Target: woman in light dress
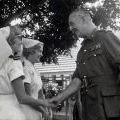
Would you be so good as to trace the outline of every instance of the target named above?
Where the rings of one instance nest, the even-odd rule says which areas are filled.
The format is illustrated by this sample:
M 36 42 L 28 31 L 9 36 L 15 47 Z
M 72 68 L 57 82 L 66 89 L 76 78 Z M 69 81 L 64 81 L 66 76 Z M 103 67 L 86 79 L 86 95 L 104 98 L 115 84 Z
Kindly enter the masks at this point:
M 1 28 L 0 31 L 0 41 L 2 41 L 0 45 L 0 58 L 2 58 L 0 61 L 0 120 L 41 120 L 41 113 L 38 111 L 29 106 L 50 106 L 48 102 L 45 100 L 39 99 L 39 100 L 29 96 L 29 95 L 26 94 L 23 81 L 25 77 L 24 75 L 22 61 L 21 63 L 20 57 L 22 53 L 22 42 L 21 31 L 19 27 L 15 26 L 9 26 L 11 27 Z M 28 113 L 26 116 L 26 112 L 23 111 L 28 111 Z M 3 55 L 1 52 L 5 53 L 3 57 L 2 55 Z M 11 54 L 13 54 L 9 57 L 7 57 Z M 33 115 L 34 117 L 34 118 L 32 117 Z M 10 44 L 10 48 L 9 46 Z M 2 51 L 1 49 L 2 47 Z
M 40 61 L 41 55 L 42 57 L 43 48 L 44 44 L 41 42 L 40 41 L 26 38 L 23 38 L 23 62 L 25 77 L 24 82 L 26 93 L 36 99 L 45 99 L 45 98 L 42 91 L 42 81 L 40 75 L 40 73 L 35 69 L 34 65 L 35 63 L 39 63 Z M 44 107 L 45 108 L 41 107 L 36 107 L 36 110 L 41 111 L 44 117 L 48 119 L 52 118 L 51 117 L 50 111 Z

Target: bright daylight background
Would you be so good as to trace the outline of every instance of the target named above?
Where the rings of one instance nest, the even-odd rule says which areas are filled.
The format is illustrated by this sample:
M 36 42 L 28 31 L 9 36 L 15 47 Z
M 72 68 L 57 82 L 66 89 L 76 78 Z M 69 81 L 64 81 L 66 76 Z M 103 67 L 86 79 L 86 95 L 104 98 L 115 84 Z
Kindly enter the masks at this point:
M 71 54 L 75 61 L 76 59 L 77 52 L 81 46 L 82 39 L 79 39 L 76 44 L 78 46 L 71 49 Z M 94 3 L 87 3 L 84 5 L 88 8 L 96 7 L 96 8 L 103 5 L 104 1 L 105 0 L 100 0 Z M 10 24 L 13 25 L 20 24 L 21 23 L 21 19 L 18 18 L 12 21 L 11 22 Z M 113 31 L 119 39 L 120 39 L 120 31 L 114 31 L 112 29 L 108 28 L 108 29 Z M 117 25 L 120 26 L 120 18 L 116 18 L 115 20 Z M 35 31 L 31 32 L 28 30 L 26 30 L 27 34 L 31 35 L 35 33 L 33 32 Z M 28 14 L 27 19 L 30 19 L 29 15 Z M 48 18 L 44 18 L 44 21 L 48 20 L 46 19 Z M 38 27 L 39 27 L 37 24 L 35 25 Z M 120 0 L 117 0 L 119 1 L 120 1 Z M 64 60 L 64 57 L 63 58 Z

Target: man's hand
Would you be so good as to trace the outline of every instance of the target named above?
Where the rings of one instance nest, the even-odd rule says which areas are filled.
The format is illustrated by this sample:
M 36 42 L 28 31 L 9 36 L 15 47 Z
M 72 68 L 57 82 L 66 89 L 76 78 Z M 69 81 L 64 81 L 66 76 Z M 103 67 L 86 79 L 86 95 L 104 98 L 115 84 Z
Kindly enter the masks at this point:
M 59 96 L 55 96 L 57 97 L 54 97 L 50 99 L 48 99 L 48 101 L 52 106 L 51 107 L 55 108 L 56 107 L 63 101 L 61 97 Z
M 59 95 L 52 98 L 47 101 L 52 105 L 54 106 L 52 107 L 57 107 L 60 103 L 68 98 L 76 92 L 81 88 L 81 82 L 79 78 L 74 78 L 66 89 L 61 93 Z
M 50 107 L 54 107 L 54 103 L 53 105 L 51 101 L 51 104 L 46 98 L 43 102 L 43 106 Z

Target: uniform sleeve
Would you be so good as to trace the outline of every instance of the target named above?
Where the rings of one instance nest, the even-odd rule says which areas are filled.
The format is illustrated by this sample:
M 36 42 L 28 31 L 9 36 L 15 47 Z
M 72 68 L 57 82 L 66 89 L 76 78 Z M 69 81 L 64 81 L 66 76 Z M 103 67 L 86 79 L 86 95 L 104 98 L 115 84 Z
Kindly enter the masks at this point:
M 25 76 L 24 83 L 31 83 L 31 77 L 30 74 L 31 76 L 29 68 L 26 66 L 24 66 L 24 72 Z
M 80 73 L 79 75 L 80 71 L 78 70 L 81 70 L 77 67 L 79 67 L 78 64 L 79 66 L 79 61 L 78 63 L 80 55 L 79 54 L 80 50 L 77 55 L 76 68 L 73 74 L 72 79 L 77 78 L 81 79 L 80 78 Z
M 20 77 L 22 77 L 24 79 L 23 65 L 22 64 L 20 60 L 13 60 L 13 63 L 12 61 L 8 69 L 8 74 L 10 81 L 12 81 Z
M 113 33 L 109 31 L 108 33 L 107 31 L 104 37 L 103 42 L 107 50 L 111 57 L 114 64 L 120 64 L 120 41 Z

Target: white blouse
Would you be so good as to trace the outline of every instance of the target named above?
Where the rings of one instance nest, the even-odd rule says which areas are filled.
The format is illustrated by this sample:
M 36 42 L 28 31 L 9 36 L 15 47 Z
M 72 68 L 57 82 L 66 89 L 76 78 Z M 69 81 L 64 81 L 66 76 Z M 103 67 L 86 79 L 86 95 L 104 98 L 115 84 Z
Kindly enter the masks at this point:
M 25 76 L 24 83 L 29 83 L 31 87 L 31 95 L 32 97 L 37 99 L 38 97 L 38 93 L 41 88 L 42 90 L 42 81 L 39 73 L 35 68 L 31 62 L 24 58 L 24 72 Z
M 20 60 L 13 60 L 12 58 L 8 58 L 3 64 L 1 69 L 0 70 L 0 94 L 1 94 L 5 95 L 4 94 L 8 95 L 14 93 L 14 91 L 11 84 L 12 81 L 19 77 L 24 76 L 22 63 L 21 62 Z
M 0 70 L 0 120 L 42 120 L 41 115 L 41 113 L 35 110 L 31 107 L 28 105 L 23 104 L 19 104 L 18 100 L 17 99 L 13 88 L 12 87 L 11 82 L 17 78 L 21 76 L 24 76 L 23 66 L 20 60 L 14 60 L 10 58 L 7 58 L 9 59 L 5 61 L 3 65 L 2 63 L 2 68 Z

